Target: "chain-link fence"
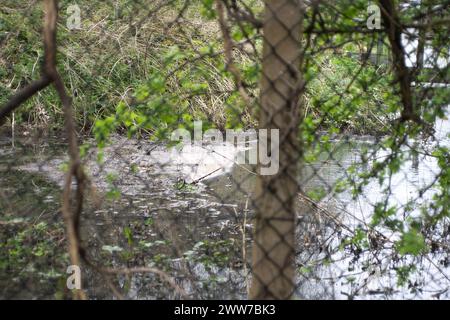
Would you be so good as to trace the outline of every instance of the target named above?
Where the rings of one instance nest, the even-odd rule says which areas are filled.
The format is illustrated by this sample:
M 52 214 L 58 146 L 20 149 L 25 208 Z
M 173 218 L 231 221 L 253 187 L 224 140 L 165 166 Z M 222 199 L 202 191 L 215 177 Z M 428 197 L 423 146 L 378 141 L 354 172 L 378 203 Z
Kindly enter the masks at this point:
M 436 1 L 206 0 L 14 1 L 2 0 L 0 11 L 1 134 L 0 139 L 0 289 L 2 298 L 67 298 L 198 299 L 323 299 L 450 298 L 449 152 L 449 1 Z

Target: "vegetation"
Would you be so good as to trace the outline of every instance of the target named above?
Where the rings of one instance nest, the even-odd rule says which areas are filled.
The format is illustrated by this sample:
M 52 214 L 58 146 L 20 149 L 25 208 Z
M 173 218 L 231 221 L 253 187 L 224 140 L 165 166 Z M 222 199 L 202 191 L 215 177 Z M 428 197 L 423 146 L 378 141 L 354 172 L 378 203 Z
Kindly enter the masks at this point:
M 22 173 L 17 167 L 29 159 L 13 147 L 0 158 L 1 183 L 7 187 L 0 191 L 0 287 L 12 281 L 23 283 L 29 275 L 33 281 L 49 281 L 49 291 L 42 296 L 67 297 L 62 271 L 75 254 L 89 261 L 78 240 L 108 267 L 106 279 L 116 272 L 125 278 L 123 290 L 130 293 L 132 266 L 143 264 L 178 291 L 168 273 L 178 274 L 200 267 L 209 278 L 201 280 L 204 289 L 226 282 L 223 270 L 247 269 L 247 211 L 252 213 L 254 241 L 252 298 L 289 298 L 296 289 L 296 273 L 313 280 L 323 267 L 344 262 L 349 275 L 340 276 L 353 291 L 347 297 L 354 298 L 378 273 L 395 279 L 396 286 L 417 294 L 424 284 L 417 280 L 427 261 L 448 280 L 450 175 L 448 135 L 436 137 L 436 122 L 448 119 L 450 51 L 444 6 L 439 1 L 425 0 L 416 5 L 401 1 L 379 1 L 383 28 L 370 31 L 367 26 L 367 1 L 323 1 L 299 11 L 270 10 L 271 0 L 212 1 L 129 1 L 80 1 L 82 28 L 70 31 L 65 23 L 72 0 L 61 0 L 59 6 L 57 67 L 72 101 L 78 137 L 70 127 L 71 118 L 63 104 L 60 90 L 50 87 L 34 95 L 7 117 L 10 132 L 18 132 L 17 127 L 53 129 L 68 133 L 70 159 L 59 164 L 69 179 L 64 182 L 62 203 L 43 204 L 39 199 L 61 190 L 39 175 Z M 155 185 L 149 206 L 135 205 L 137 189 L 122 198 L 123 176 L 109 172 L 103 156 L 113 134 L 162 142 L 167 148 L 169 135 L 175 128 L 193 129 L 193 120 L 203 120 L 203 129 L 279 128 L 281 132 L 280 157 L 281 171 L 271 178 L 257 174 L 252 210 L 245 205 L 245 217 L 229 210 L 227 201 L 237 201 L 233 193 L 221 200 L 219 215 L 230 215 L 218 232 L 208 228 L 220 226 L 206 221 L 199 232 L 195 223 L 182 220 L 183 213 L 174 209 L 171 197 L 176 197 L 178 206 L 189 202 L 186 212 L 207 215 L 212 213 L 191 199 L 203 196 L 203 189 L 175 179 L 160 180 L 152 164 L 144 167 L 135 156 L 128 164 L 130 176 L 145 172 Z M 0 9 L 0 106 L 6 105 L 12 95 L 40 76 L 45 58 L 42 37 L 43 8 L 41 2 L 4 0 Z M 118 223 L 118 231 L 108 235 L 108 241 L 78 237 L 78 219 L 84 210 L 115 220 L 117 211 L 127 214 L 138 207 L 140 221 Z M 417 181 L 404 195 L 404 203 L 393 197 L 399 176 L 421 161 L 437 169 L 431 182 Z M 98 172 L 84 172 L 79 162 L 87 164 L 96 144 Z M 362 217 L 347 212 L 348 203 L 359 203 L 365 200 Z M 98 209 L 92 195 L 98 186 L 104 194 L 103 211 Z M 274 259 L 293 262 L 280 273 L 272 271 Z M 296 230 L 315 218 L 314 230 Z M 315 241 L 311 261 L 302 260 Z M 295 250 L 299 232 L 303 246 L 300 254 Z M 364 135 L 371 139 L 367 144 L 353 142 Z M 303 187 L 303 180 L 316 180 L 314 187 Z M 261 278 L 276 288 L 273 295 Z M 406 65 L 409 56 L 423 57 Z M 64 222 L 53 217 L 63 210 Z M 284 32 L 289 24 L 299 32 Z M 340 207 L 329 204 L 337 199 L 344 204 Z M 114 271 L 118 264 L 131 269 Z M 157 221 L 160 214 L 172 222 Z M 438 287 L 438 296 L 450 292 Z M 67 244 L 71 248 L 69 256 L 62 247 Z M 412 50 L 404 42 L 418 43 Z M 220 197 L 212 187 L 206 192 Z M 331 170 L 324 175 L 319 165 Z M 443 11 L 445 20 L 433 11 Z M 95 183 L 105 175 L 105 184 Z M 272 14 L 279 18 L 264 20 Z
M 59 35 L 59 64 L 64 73 L 64 79 L 73 98 L 77 121 L 80 129 L 90 133 L 96 124 L 98 137 L 102 136 L 102 129 L 147 133 L 162 138 L 169 126 L 176 127 L 196 118 L 218 128 L 255 125 L 254 115 L 240 119 L 246 103 L 235 89 L 232 74 L 227 70 L 223 56 L 223 46 L 212 0 L 189 6 L 185 14 L 186 24 L 167 26 L 167 22 L 175 18 L 182 4 L 176 3 L 165 10 L 164 16 L 140 21 L 151 9 L 141 10 L 140 5 L 130 6 L 125 0 L 120 3 L 81 1 L 80 5 L 89 16 L 83 18 L 83 28 L 79 30 L 68 30 L 61 20 Z M 389 78 L 385 71 L 372 65 L 367 66 L 357 80 L 353 91 L 337 104 L 336 87 L 343 89 L 352 80 L 352 72 L 363 64 L 358 58 L 333 55 L 329 52 L 322 54 L 310 71 L 313 78 L 307 94 L 307 112 L 313 120 L 321 121 L 323 128 L 335 127 L 339 130 L 367 134 L 386 133 L 385 127 L 389 119 L 385 118 L 387 106 L 383 99 Z M 2 87 L 0 93 L 0 104 L 4 104 L 14 91 L 39 76 L 43 55 L 43 50 L 40 30 L 42 18 L 42 6 L 30 4 L 26 7 L 14 1 L 7 1 L 0 11 L 0 41 L 5 44 L 0 57 Z M 29 100 L 26 105 L 15 113 L 15 119 L 18 124 L 24 124 L 60 128 L 63 119 L 60 105 L 55 90 L 49 89 Z M 261 70 L 259 62 L 253 59 L 262 49 L 259 31 L 250 25 L 246 25 L 243 32 L 238 26 L 232 30 L 233 41 L 244 41 L 246 36 L 254 39 L 256 52 L 251 49 L 236 51 L 234 59 L 243 77 L 243 81 L 254 97 L 258 95 L 257 88 Z M 67 14 L 64 10 L 70 5 L 71 1 L 60 1 L 63 19 Z M 358 52 L 358 48 L 352 46 L 344 48 L 345 52 Z M 262 10 L 260 4 L 253 4 L 255 13 Z M 18 20 L 25 21 L 19 26 L 15 25 Z M 373 86 L 375 78 L 381 85 Z M 370 82 L 370 91 L 364 90 Z M 345 107 L 359 105 L 353 109 Z

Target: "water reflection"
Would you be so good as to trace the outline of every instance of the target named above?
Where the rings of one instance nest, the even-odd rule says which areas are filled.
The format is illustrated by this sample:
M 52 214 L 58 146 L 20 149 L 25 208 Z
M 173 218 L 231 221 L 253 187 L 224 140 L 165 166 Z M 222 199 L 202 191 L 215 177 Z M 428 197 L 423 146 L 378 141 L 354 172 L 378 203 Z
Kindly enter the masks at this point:
M 255 181 L 252 167 L 238 165 L 228 160 L 238 151 L 226 145 L 219 152 L 227 156 L 216 162 L 202 161 L 211 154 L 209 150 L 185 149 L 183 155 L 190 158 L 195 171 L 183 161 L 174 161 L 166 146 L 139 140 L 130 140 L 116 136 L 104 151 L 104 163 L 96 163 L 97 153 L 88 153 L 86 163 L 93 183 L 82 219 L 82 236 L 90 255 L 97 263 L 114 267 L 143 265 L 158 267 L 174 277 L 179 285 L 190 295 L 197 298 L 246 298 L 251 246 L 251 228 L 252 204 L 250 200 Z M 386 198 L 386 183 L 390 184 L 389 203 L 402 208 L 413 200 L 428 201 L 435 191 L 431 188 L 418 197 L 418 193 L 422 187 L 432 184 L 439 169 L 435 159 L 421 154 L 415 154 L 405 162 L 401 169 L 391 180 L 380 185 L 377 181 L 370 182 L 365 188 L 362 196 L 354 200 L 350 190 L 333 194 L 329 188 L 346 175 L 350 166 L 361 161 L 361 151 L 379 148 L 375 138 L 350 136 L 345 139 L 333 139 L 333 152 L 321 155 L 316 163 L 303 167 L 299 182 L 304 193 L 323 187 L 327 195 L 318 202 L 319 208 L 299 197 L 298 206 L 299 225 L 297 233 L 299 274 L 297 296 L 301 298 L 340 298 L 357 297 L 376 298 L 385 297 L 408 298 L 416 297 L 429 298 L 432 291 L 425 282 L 424 291 L 412 293 L 407 287 L 394 292 L 387 289 L 395 287 L 396 275 L 388 272 L 372 275 L 362 290 L 356 284 L 367 282 L 368 273 L 391 269 L 393 262 L 388 251 L 379 254 L 378 266 L 364 265 L 374 261 L 370 254 L 355 261 L 354 254 L 335 250 L 347 226 L 353 228 L 370 222 L 374 204 Z M 64 155 L 65 145 L 56 137 L 48 138 L 41 144 L 16 141 L 16 148 L 11 148 L 10 141 L 4 137 L 0 140 L 0 179 L 4 192 L 8 189 L 11 197 L 0 202 L 0 211 L 10 206 L 11 214 L 20 212 L 39 217 L 42 211 L 53 220 L 57 219 L 64 164 L 67 159 Z M 138 274 L 130 276 L 122 276 L 114 283 L 128 298 L 149 299 L 172 298 L 179 297 L 167 283 L 154 274 Z M 90 297 L 100 299 L 112 297 L 111 290 L 104 277 L 87 268 L 86 286 Z M 442 267 L 443 273 L 425 261 L 422 267 L 427 270 L 420 281 L 428 282 L 431 287 L 438 283 L 449 283 L 450 271 L 448 267 Z M 450 125 L 448 120 L 439 120 L 436 126 L 436 143 L 449 146 Z M 380 160 L 389 154 L 380 148 L 373 157 Z M 372 163 L 364 161 L 357 169 L 368 172 Z M 200 180 L 218 165 L 222 169 Z M 428 148 L 420 145 L 422 141 L 411 141 L 413 147 Z M 432 263 L 439 263 L 439 257 L 430 256 Z M 449 297 L 449 292 L 444 292 L 443 297 Z

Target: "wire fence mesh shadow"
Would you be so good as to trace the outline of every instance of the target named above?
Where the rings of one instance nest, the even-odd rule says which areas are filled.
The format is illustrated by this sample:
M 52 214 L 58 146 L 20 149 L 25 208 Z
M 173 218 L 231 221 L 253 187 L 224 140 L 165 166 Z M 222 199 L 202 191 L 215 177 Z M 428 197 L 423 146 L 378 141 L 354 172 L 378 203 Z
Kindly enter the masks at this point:
M 450 125 L 448 120 L 449 86 L 448 2 L 444 1 L 395 2 L 270 0 L 162 1 L 43 1 L 43 7 L 34 2 L 25 7 L 7 0 L 0 14 L 5 23 L 0 25 L 2 81 L 0 121 L 4 122 L 0 137 L 0 176 L 1 298 L 188 299 L 324 299 L 449 298 L 449 165 Z M 66 267 L 75 264 L 81 266 L 80 288 L 68 287 Z M 27 22 L 20 28 L 14 23 L 19 17 Z

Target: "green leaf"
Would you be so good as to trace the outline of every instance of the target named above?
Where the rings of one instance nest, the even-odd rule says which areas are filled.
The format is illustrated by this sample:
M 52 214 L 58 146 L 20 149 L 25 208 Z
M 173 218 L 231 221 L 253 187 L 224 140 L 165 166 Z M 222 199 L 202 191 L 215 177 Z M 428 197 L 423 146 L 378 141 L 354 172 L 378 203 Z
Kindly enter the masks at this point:
M 406 255 L 408 254 L 416 256 L 426 251 L 427 246 L 426 245 L 425 240 L 422 234 L 415 229 L 412 228 L 407 232 L 403 234 L 400 240 L 396 242 L 396 247 L 398 251 L 401 255 Z

